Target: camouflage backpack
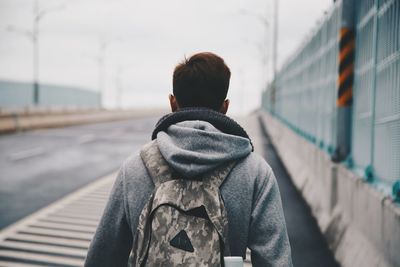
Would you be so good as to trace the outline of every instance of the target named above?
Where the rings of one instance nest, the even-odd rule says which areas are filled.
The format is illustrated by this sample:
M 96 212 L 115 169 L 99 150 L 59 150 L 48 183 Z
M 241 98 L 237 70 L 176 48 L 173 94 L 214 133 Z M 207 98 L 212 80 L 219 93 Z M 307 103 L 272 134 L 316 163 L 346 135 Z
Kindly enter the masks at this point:
M 170 168 L 161 154 L 155 140 L 144 147 L 140 155 L 155 185 L 153 193 L 150 199 L 143 209 L 139 221 L 132 252 L 131 265 L 136 266 L 223 266 L 223 256 L 230 255 L 228 239 L 228 225 L 227 214 L 219 191 L 219 187 L 232 168 L 235 163 L 230 163 L 196 180 L 179 179 Z

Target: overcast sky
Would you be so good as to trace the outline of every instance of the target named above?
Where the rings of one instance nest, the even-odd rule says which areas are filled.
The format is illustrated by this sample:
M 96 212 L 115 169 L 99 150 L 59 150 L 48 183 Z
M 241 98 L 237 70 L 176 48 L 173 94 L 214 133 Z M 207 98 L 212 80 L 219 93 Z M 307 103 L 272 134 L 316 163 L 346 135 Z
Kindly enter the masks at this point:
M 99 90 L 99 67 L 97 59 L 100 55 L 100 43 L 105 40 L 107 44 L 104 53 L 104 105 L 113 108 L 116 104 L 117 72 L 123 93 L 123 107 L 142 107 L 163 106 L 167 104 L 167 97 L 172 89 L 172 73 L 175 65 L 185 57 L 200 51 L 212 51 L 223 57 L 230 68 L 232 73 L 230 92 L 228 96 L 231 100 L 231 113 L 247 112 L 259 106 L 261 92 L 272 73 L 272 53 L 273 1 L 269 0 L 119 0 L 39 0 L 41 9 L 55 9 L 44 16 L 39 24 L 40 34 L 40 82 L 82 87 L 92 90 Z M 0 79 L 23 81 L 32 81 L 32 43 L 26 36 L 6 30 L 9 25 L 19 29 L 31 30 L 33 23 L 33 0 L 0 0 Z M 279 26 L 278 67 L 298 46 L 332 4 L 333 0 L 279 0 Z

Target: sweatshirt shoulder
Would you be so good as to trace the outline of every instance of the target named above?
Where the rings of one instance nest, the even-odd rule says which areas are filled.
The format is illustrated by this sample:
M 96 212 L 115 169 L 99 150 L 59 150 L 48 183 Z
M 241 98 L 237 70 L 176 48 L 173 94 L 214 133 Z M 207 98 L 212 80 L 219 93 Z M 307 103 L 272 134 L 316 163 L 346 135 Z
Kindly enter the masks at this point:
M 235 166 L 232 170 L 225 183 L 224 182 L 226 189 L 233 188 L 232 190 L 240 190 L 252 195 L 256 194 L 257 195 L 268 182 L 273 182 L 274 176 L 271 168 L 267 162 L 259 155 L 253 152 L 252 151 L 249 155 L 241 159 L 237 162 Z
M 135 173 L 136 173 L 139 171 L 146 171 L 146 170 L 141 157 L 139 151 L 137 151 L 129 156 L 129 157 L 125 159 L 122 165 L 122 169 L 127 177 L 129 177 Z
M 252 187 L 253 196 L 253 201 L 256 201 L 262 192 L 268 187 L 276 183 L 272 168 L 270 166 L 263 157 L 256 153 L 252 152 L 246 157 L 243 161 L 239 162 L 238 167 L 244 175 L 241 176 L 246 178 L 247 183 Z
M 138 151 L 130 156 L 123 162 L 121 170 L 123 174 L 123 181 L 125 185 L 125 192 L 132 197 L 132 195 L 141 192 L 150 192 L 153 190 L 154 186 L 141 157 Z
M 251 152 L 241 163 L 242 166 L 244 166 L 250 170 L 252 171 L 253 177 L 257 177 L 257 179 L 266 179 L 270 178 L 273 174 L 272 168 L 270 166 L 263 157 L 262 157 L 258 154 L 254 152 Z

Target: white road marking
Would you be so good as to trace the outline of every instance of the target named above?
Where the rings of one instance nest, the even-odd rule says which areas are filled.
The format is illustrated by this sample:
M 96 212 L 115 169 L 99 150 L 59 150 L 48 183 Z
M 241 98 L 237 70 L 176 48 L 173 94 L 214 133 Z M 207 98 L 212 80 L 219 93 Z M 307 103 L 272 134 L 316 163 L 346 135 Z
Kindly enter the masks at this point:
M 86 134 L 84 135 L 83 135 L 78 138 L 78 142 L 79 144 L 83 144 L 87 143 L 92 142 L 96 139 L 94 135 L 92 134 Z
M 39 244 L 58 245 L 68 247 L 73 247 L 77 248 L 88 249 L 91 241 L 77 240 L 67 238 L 55 237 L 42 236 L 30 234 L 17 233 L 17 234 L 11 236 L 8 240 L 15 240 L 20 242 L 39 243 Z
M 45 150 L 41 147 L 35 147 L 33 148 L 24 150 L 12 153 L 9 157 L 10 160 L 15 161 L 26 159 L 32 157 L 41 155 L 45 153 Z
M 11 267 L 48 266 L 57 265 L 82 266 L 91 240 L 94 234 L 102 212 L 107 201 L 108 195 L 116 176 L 116 172 L 100 179 L 56 202 L 23 219 L 0 231 L 0 266 Z
M 6 248 L 10 250 L 22 250 L 26 251 L 37 252 L 48 253 L 48 252 L 56 254 L 61 254 L 70 256 L 85 257 L 86 255 L 85 251 L 81 249 L 64 247 L 51 245 L 38 244 L 34 244 L 25 242 L 11 241 L 4 241 L 6 242 L 2 242 L 1 246 L 2 248 Z
M 71 257 L 57 256 L 45 254 L 33 253 L 23 251 L 15 250 L 0 250 L 0 258 L 22 259 L 25 261 L 29 261 L 35 263 L 43 264 L 43 262 L 44 262 L 51 266 L 53 264 L 64 264 L 70 266 L 83 266 L 84 260 Z M 6 264 L 3 265 L 2 263 L 2 266 L 8 266 L 6 267 L 10 266 Z
M 22 263 L 8 262 L 0 261 L 0 266 L 15 267 L 43 267 L 47 265 L 28 264 Z

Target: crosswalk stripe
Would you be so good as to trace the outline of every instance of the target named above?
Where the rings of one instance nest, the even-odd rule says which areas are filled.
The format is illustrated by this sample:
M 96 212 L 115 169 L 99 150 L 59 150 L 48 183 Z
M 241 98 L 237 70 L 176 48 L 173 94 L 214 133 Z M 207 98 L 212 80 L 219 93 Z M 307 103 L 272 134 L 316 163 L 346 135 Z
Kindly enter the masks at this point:
M 96 181 L 27 217 L 0 231 L 0 267 L 30 267 L 62 265 L 63 266 L 82 266 L 90 243 L 102 214 L 104 207 L 107 202 L 109 193 L 117 173 L 113 173 Z
M 39 264 L 29 264 L 17 262 L 4 261 L 0 260 L 0 267 L 42 267 L 47 265 Z
M 90 226 L 97 227 L 98 223 L 99 222 L 95 222 L 82 219 L 70 219 L 63 217 L 65 218 L 53 216 L 41 220 L 41 221 L 46 222 L 57 222 L 66 223 L 74 225 Z
M 77 207 L 69 207 L 62 209 L 57 212 L 60 213 L 67 213 L 81 214 L 85 215 L 98 217 L 102 215 L 102 209 L 101 211 L 90 209 L 84 209 Z
M 71 266 L 76 266 L 78 267 L 83 265 L 84 261 L 83 259 L 78 259 L 70 257 L 66 257 L 50 255 L 45 254 L 33 253 L 22 251 L 4 250 L 0 250 L 0 257 L 8 259 L 28 261 L 31 261 L 32 263 L 47 264 L 61 264 Z M 9 265 L 4 265 L 7 266 Z
M 68 256 L 73 256 L 83 258 L 86 256 L 86 250 L 84 249 L 71 248 L 56 246 L 39 244 L 27 243 L 15 241 L 5 241 L 0 244 L 0 249 L 7 248 L 5 249 L 20 250 L 32 252 L 38 252 L 45 253 L 60 254 Z
M 6 240 L 15 240 L 30 243 L 37 243 L 53 245 L 58 245 L 68 247 L 72 247 L 83 248 L 87 249 L 90 245 L 90 241 L 79 240 L 69 239 L 70 238 L 54 237 L 42 236 L 31 234 L 27 234 L 20 233 L 13 235 L 8 239 Z
M 94 221 L 98 221 L 99 220 L 101 216 L 99 215 L 94 215 L 82 213 L 73 212 L 66 210 L 68 211 L 61 211 L 53 213 L 53 215 L 58 216 L 73 218 L 85 219 Z
M 86 226 L 73 225 L 64 223 L 46 222 L 37 222 L 34 224 L 36 227 L 40 227 L 52 229 L 67 230 L 79 232 L 92 233 L 94 234 L 96 227 Z

